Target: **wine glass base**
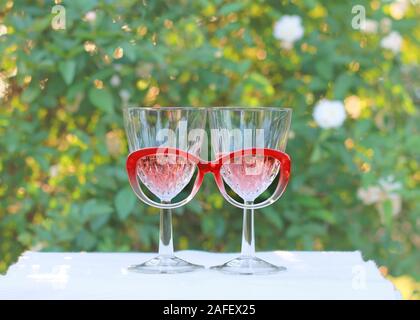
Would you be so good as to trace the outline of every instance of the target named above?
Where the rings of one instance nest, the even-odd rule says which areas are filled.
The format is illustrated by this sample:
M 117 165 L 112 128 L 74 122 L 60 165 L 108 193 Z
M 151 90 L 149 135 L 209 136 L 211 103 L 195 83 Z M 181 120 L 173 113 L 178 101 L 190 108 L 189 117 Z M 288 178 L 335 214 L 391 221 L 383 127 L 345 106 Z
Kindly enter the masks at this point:
M 221 272 L 229 274 L 250 275 L 258 275 L 271 274 L 287 270 L 286 267 L 280 266 L 276 266 L 261 259 L 256 257 L 246 256 L 241 256 L 229 261 L 222 265 L 218 266 L 211 267 L 211 269 L 220 271 Z
M 199 270 L 204 268 L 203 266 L 190 263 L 175 256 L 168 256 L 160 255 L 156 257 L 141 264 L 129 266 L 127 270 L 134 272 L 152 274 L 171 274 L 189 272 Z

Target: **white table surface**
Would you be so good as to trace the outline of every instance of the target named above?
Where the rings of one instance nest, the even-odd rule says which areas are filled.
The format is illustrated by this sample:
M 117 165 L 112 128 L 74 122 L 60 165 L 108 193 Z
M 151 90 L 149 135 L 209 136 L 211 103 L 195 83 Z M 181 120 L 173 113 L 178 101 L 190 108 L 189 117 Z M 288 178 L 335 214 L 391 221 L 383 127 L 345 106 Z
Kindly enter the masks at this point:
M 193 273 L 156 275 L 133 273 L 126 270 L 128 265 L 140 263 L 153 257 L 154 253 L 53 253 L 27 252 L 21 256 L 17 263 L 11 266 L 5 276 L 0 276 L 0 299 L 401 299 L 401 295 L 388 280 L 383 278 L 374 262 L 363 260 L 360 252 L 296 252 L 277 251 L 258 253 L 258 256 L 274 264 L 286 266 L 288 270 L 279 274 L 246 276 L 242 275 L 228 275 L 207 269 Z M 234 258 L 237 254 L 210 253 L 199 251 L 180 251 L 176 255 L 191 262 L 208 266 L 220 264 Z

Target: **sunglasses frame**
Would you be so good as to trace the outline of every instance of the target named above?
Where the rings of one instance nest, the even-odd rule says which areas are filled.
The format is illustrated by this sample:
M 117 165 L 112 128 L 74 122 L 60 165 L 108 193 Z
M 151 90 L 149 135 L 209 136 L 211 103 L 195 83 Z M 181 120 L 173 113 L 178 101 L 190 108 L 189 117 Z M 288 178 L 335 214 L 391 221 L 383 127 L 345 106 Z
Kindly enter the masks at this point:
M 206 173 L 212 173 L 219 190 L 224 198 L 231 204 L 239 208 L 248 209 L 258 209 L 268 206 L 279 199 L 285 190 L 290 179 L 291 165 L 291 161 L 289 155 L 283 152 L 277 150 L 264 148 L 253 148 L 236 151 L 220 157 L 213 161 L 204 161 L 197 157 L 187 152 L 175 148 L 163 147 L 154 147 L 150 148 L 144 148 L 130 153 L 126 162 L 126 168 L 130 184 L 137 197 L 145 203 L 151 206 L 166 209 L 172 209 L 180 207 L 191 201 L 197 193 L 200 188 Z M 184 199 L 176 203 L 172 203 L 166 204 L 154 201 L 145 194 L 140 186 L 141 182 L 137 173 L 137 161 L 145 156 L 176 155 L 184 158 L 194 163 L 197 167 L 198 171 L 191 193 Z M 241 203 L 232 198 L 227 192 L 220 171 L 223 164 L 228 163 L 239 157 L 247 156 L 248 155 L 256 155 L 269 156 L 275 158 L 280 162 L 279 179 L 274 193 L 267 199 L 260 203 L 252 204 Z

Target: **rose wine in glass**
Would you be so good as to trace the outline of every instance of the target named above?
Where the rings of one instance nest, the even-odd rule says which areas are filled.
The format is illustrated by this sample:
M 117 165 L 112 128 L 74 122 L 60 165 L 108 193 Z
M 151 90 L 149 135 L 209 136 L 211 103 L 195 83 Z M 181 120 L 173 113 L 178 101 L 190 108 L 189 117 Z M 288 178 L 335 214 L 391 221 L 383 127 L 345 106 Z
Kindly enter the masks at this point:
M 224 180 L 229 187 L 243 199 L 246 201 L 253 201 L 269 187 L 279 172 L 280 162 L 272 157 L 260 155 L 245 155 L 221 166 L 221 174 Z
M 194 163 L 188 160 L 175 155 L 151 155 L 141 158 L 137 163 L 137 169 L 138 175 L 143 184 L 154 194 L 163 201 L 167 201 L 170 202 L 190 181 L 194 173 L 196 167 Z

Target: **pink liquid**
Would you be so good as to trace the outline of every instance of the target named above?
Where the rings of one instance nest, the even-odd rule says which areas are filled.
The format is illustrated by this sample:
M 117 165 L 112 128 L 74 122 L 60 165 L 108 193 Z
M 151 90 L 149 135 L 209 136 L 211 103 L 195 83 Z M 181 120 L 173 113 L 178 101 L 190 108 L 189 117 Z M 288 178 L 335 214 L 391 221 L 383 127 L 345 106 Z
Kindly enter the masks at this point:
M 137 169 L 138 175 L 143 184 L 155 195 L 163 201 L 169 201 L 179 193 L 188 184 L 191 179 L 195 169 L 195 164 L 188 160 L 174 155 L 151 155 L 141 158 L 137 163 Z
M 280 162 L 272 157 L 260 155 L 248 155 L 235 159 L 228 163 L 223 164 L 221 168 L 221 174 L 224 180 L 234 192 L 238 194 L 243 199 L 246 201 L 253 201 L 267 189 L 276 177 L 280 167 Z

